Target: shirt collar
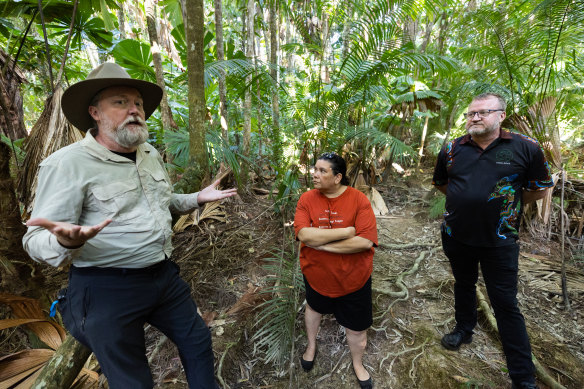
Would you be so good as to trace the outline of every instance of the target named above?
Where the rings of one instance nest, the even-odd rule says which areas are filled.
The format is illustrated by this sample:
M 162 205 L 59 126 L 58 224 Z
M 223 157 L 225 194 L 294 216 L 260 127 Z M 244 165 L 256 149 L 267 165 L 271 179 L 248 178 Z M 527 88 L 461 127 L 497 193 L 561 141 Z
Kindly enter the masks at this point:
M 500 134 L 498 139 L 512 139 L 511 133 L 507 130 L 501 129 Z M 470 143 L 475 144 L 470 135 L 471 134 L 468 134 L 464 135 L 460 143 L 461 144 Z
M 100 159 L 104 161 L 110 160 L 116 162 L 130 163 L 134 163 L 134 162 L 126 158 L 116 154 L 107 149 L 107 148 L 98 142 L 97 141 L 92 133 L 95 129 L 92 129 L 88 131 L 87 130 L 85 138 L 81 142 L 89 154 L 96 158 Z M 140 144 L 137 149 L 137 161 L 143 158 L 144 153 L 149 153 L 150 151 L 146 144 Z

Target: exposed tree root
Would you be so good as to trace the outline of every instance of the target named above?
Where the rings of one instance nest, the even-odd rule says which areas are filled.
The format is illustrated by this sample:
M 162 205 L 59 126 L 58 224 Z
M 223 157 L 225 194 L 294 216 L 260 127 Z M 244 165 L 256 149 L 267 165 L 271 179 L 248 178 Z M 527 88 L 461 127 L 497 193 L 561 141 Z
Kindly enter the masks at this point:
M 315 380 L 314 383 L 315 385 L 319 382 L 324 380 L 332 376 L 340 364 L 340 363 L 344 358 L 347 354 L 348 352 L 346 349 L 335 365 L 332 370 L 328 373 Z
M 416 242 L 412 243 L 407 243 L 391 244 L 379 243 L 378 247 L 379 249 L 388 250 L 392 249 L 395 250 L 399 250 L 415 248 L 420 247 L 435 247 L 438 245 L 435 243 L 419 242 Z
M 382 314 L 373 319 L 379 319 L 383 317 L 390 311 L 394 304 L 400 301 L 404 301 L 408 299 L 409 295 L 408 289 L 403 280 L 405 276 L 411 275 L 417 272 L 419 268 L 420 263 L 424 258 L 427 254 L 431 254 L 438 250 L 440 247 L 435 247 L 430 250 L 426 251 L 422 251 L 416 259 L 413 265 L 410 269 L 398 274 L 394 284 L 398 287 L 399 291 L 394 291 L 386 289 L 378 288 L 373 288 L 373 291 L 393 297 L 397 299 L 393 301 Z M 382 327 L 385 322 L 385 320 L 382 324 Z
M 567 389 L 556 381 L 552 376 L 548 374 L 544 367 L 540 364 L 536 357 L 532 353 L 532 360 L 534 364 L 536 371 L 537 376 L 540 381 L 548 386 L 553 389 Z M 477 288 L 476 292 L 477 296 L 478 304 L 486 318 L 488 323 L 492 330 L 498 332 L 498 328 L 495 317 L 491 312 L 491 309 L 485 297 L 479 289 Z
M 428 342 L 431 338 L 427 338 L 421 345 L 422 350 L 412 359 L 411 363 L 411 367 L 409 371 L 409 376 L 412 380 L 412 381 L 415 385 L 415 377 L 416 379 L 415 370 L 415 362 L 417 358 L 424 354 L 424 347 Z
M 379 365 L 379 370 L 381 370 L 383 363 L 392 356 L 395 357 L 405 354 L 412 351 L 415 351 L 423 347 L 427 343 L 429 339 L 426 339 L 422 344 L 416 347 L 405 349 L 395 353 L 388 353 L 381 361 Z
M 229 387 L 225 382 L 222 376 L 222 369 L 224 360 L 227 353 L 230 348 L 236 344 L 237 343 L 227 343 L 226 347 L 220 359 L 219 364 L 217 370 L 217 378 L 223 389 L 228 389 Z
M 148 359 L 149 364 L 151 364 L 154 360 L 160 351 L 162 347 L 164 344 L 168 339 L 165 335 L 162 335 L 158 340 L 155 347 L 151 353 Z

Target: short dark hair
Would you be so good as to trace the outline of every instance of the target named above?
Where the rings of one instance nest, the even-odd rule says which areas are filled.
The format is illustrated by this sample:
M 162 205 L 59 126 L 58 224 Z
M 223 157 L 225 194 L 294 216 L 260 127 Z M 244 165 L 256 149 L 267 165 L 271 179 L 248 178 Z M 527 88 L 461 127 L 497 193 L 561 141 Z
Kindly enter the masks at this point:
M 334 152 L 324 152 L 317 160 L 323 160 L 327 161 L 331 164 L 331 168 L 335 176 L 340 173 L 342 176 L 340 184 L 343 185 L 349 185 L 349 181 L 347 175 L 347 168 L 345 160 L 341 156 Z
M 506 100 L 500 95 L 496 93 L 491 92 L 487 92 L 478 95 L 474 97 L 472 101 L 479 100 L 484 100 L 493 97 L 497 99 L 498 100 L 502 110 L 505 111 L 507 106 Z

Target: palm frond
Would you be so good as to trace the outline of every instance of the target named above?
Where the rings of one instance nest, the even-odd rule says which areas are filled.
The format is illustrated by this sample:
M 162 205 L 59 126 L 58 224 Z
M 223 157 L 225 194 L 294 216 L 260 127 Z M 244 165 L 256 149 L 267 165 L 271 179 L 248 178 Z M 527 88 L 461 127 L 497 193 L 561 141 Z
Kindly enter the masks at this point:
M 416 158 L 416 151 L 410 146 L 398 139 L 384 132 L 379 131 L 371 127 L 368 128 L 352 131 L 345 138 L 347 142 L 354 140 L 361 140 L 367 142 L 371 147 L 375 147 L 388 161 L 392 161 L 396 160 L 402 163 L 410 162 Z
M 260 305 L 260 311 L 257 317 L 257 321 L 259 328 L 252 338 L 254 345 L 254 352 L 263 354 L 265 363 L 271 363 L 282 371 L 289 360 L 294 342 L 295 326 L 297 311 L 300 304 L 299 296 L 304 287 L 302 276 L 299 269 L 299 263 L 292 245 L 291 250 L 287 252 L 274 251 L 274 256 L 265 260 L 264 270 L 269 274 L 266 280 L 269 286 L 262 292 L 269 295 L 268 299 Z

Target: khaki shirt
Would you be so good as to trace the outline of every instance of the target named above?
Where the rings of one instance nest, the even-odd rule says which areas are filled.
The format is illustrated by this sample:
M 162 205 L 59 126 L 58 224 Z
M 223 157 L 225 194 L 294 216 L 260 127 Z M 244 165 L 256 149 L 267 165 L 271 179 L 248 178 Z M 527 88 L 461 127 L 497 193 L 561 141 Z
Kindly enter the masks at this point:
M 89 131 L 84 139 L 59 150 L 43 161 L 40 165 L 35 203 L 31 217 L 40 217 L 55 221 L 67 222 L 80 225 L 95 225 L 109 218 L 113 220 L 108 226 L 78 249 L 68 249 L 60 245 L 54 235 L 42 227 L 29 227 L 23 239 L 24 247 L 33 259 L 58 266 L 71 262 L 77 267 L 91 266 L 137 268 L 145 267 L 161 261 L 172 254 L 171 235 L 171 212 L 183 214 L 198 208 L 197 193 L 183 195 L 172 193 L 171 183 L 159 153 L 148 143 L 138 146 L 135 162 L 112 152 L 96 141 Z

